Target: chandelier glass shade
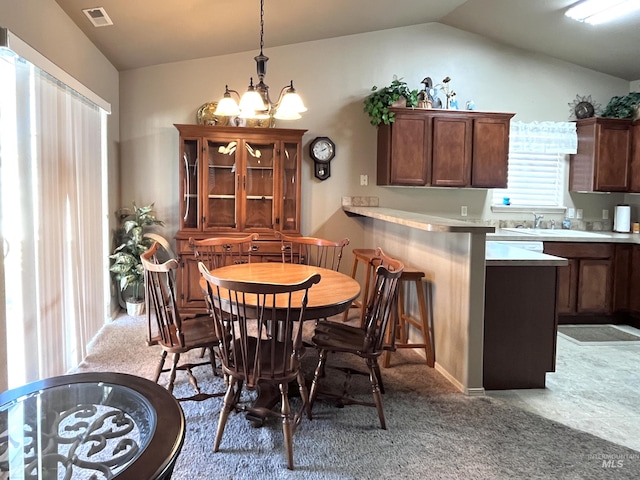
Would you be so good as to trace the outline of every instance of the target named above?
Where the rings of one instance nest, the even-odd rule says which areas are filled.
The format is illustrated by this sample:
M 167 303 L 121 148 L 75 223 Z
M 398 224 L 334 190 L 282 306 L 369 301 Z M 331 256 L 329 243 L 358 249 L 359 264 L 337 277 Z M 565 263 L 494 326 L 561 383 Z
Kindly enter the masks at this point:
M 266 75 L 266 66 L 268 59 L 263 53 L 264 21 L 264 0 L 260 0 L 260 53 L 255 58 L 257 71 L 258 83 L 254 85 L 252 76 L 246 92 L 242 96 L 235 90 L 230 89 L 226 86 L 223 98 L 219 101 L 214 115 L 223 116 L 236 116 L 247 119 L 267 119 L 271 117 L 282 120 L 293 120 L 301 118 L 300 114 L 308 110 L 293 86 L 293 81 L 281 89 L 278 99 L 275 103 L 270 99 L 268 86 L 263 82 Z M 239 101 L 234 99 L 232 93 Z

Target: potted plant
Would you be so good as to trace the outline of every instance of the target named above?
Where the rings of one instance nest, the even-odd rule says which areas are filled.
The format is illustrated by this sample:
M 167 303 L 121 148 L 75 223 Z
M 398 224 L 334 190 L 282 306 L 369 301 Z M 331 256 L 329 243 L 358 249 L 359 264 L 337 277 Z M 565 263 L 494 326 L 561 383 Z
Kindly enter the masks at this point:
M 120 222 L 120 226 L 115 235 L 114 239 L 117 246 L 110 257 L 113 261 L 110 269 L 119 285 L 127 307 L 127 313 L 133 316 L 142 314 L 144 308 L 143 289 L 141 288 L 144 284 L 144 269 L 140 257 L 153 243 L 152 239 L 145 237 L 145 232 L 152 226 L 156 225 L 163 226 L 164 223 L 156 218 L 153 211 L 154 203 L 139 208 L 134 202 L 131 208 L 122 208 L 116 212 Z
M 416 107 L 418 104 L 418 89 L 410 90 L 406 82 L 394 76 L 394 78 L 390 85 L 379 89 L 374 85 L 372 88 L 372 92 L 364 101 L 364 110 L 370 117 L 370 123 L 376 127 L 383 123 L 387 125 L 394 122 L 394 113 L 389 111 L 389 107 L 396 106 Z
M 624 96 L 613 96 L 601 114 L 602 117 L 615 118 L 630 118 L 636 120 L 640 112 L 639 108 L 640 102 L 640 92 L 631 92 Z

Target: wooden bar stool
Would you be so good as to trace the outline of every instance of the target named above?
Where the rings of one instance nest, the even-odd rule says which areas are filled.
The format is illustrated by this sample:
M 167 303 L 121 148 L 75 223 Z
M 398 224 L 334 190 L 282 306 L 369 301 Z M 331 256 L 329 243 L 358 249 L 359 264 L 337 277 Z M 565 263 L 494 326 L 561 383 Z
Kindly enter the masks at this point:
M 426 362 L 430 367 L 434 366 L 435 360 L 431 342 L 430 328 L 428 322 L 428 313 L 424 288 L 422 281 L 425 275 L 424 272 L 405 267 L 400 279 L 398 286 L 397 307 L 397 313 L 395 316 L 395 333 L 396 337 L 395 348 L 424 348 L 426 357 Z M 416 289 L 418 302 L 420 313 L 420 320 L 417 320 L 405 313 L 405 282 L 414 282 Z M 408 336 L 408 327 L 410 325 L 422 332 L 423 343 L 409 343 Z M 386 351 L 384 354 L 383 365 L 385 368 L 389 367 L 391 351 Z M 387 333 L 387 344 L 391 343 L 392 328 Z
M 356 307 L 361 309 L 360 321 L 360 325 L 363 326 L 367 302 L 368 304 L 368 292 L 371 279 L 373 275 L 373 266 L 372 261 L 376 256 L 376 249 L 353 249 L 354 260 L 352 268 L 351 277 L 355 279 L 359 264 L 364 262 L 365 268 L 365 285 L 361 296 L 361 300 L 353 300 L 351 307 Z M 347 322 L 349 309 L 346 309 L 343 315 L 343 322 Z

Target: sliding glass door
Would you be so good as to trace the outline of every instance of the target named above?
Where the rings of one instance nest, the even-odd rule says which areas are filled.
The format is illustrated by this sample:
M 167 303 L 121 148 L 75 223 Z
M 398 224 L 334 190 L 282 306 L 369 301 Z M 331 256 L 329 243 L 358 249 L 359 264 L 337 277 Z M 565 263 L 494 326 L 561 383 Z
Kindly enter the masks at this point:
M 105 259 L 107 232 L 105 227 L 106 209 L 103 199 L 106 179 L 104 173 L 106 112 L 52 76 L 12 53 L 2 49 L 0 61 L 0 177 L 1 187 L 0 230 L 3 242 L 3 305 L 6 335 L 1 337 L 6 343 L 9 388 L 42 378 L 63 374 L 82 360 L 88 343 L 105 321 Z

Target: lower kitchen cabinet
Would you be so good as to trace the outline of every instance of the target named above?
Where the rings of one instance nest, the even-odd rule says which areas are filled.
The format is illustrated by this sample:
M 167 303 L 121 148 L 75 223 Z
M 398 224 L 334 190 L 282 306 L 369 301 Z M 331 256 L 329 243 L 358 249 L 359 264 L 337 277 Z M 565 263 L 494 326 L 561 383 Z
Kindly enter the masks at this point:
M 557 331 L 556 290 L 557 272 L 564 267 L 546 266 L 486 266 L 483 356 L 483 387 L 488 390 L 531 388 L 545 388 L 546 373 L 555 371 L 555 362 Z
M 640 288 L 640 245 L 634 244 L 615 244 L 615 251 L 613 301 L 614 319 L 615 323 L 627 324 L 640 329 L 640 297 L 637 293 Z
M 581 316 L 585 323 L 592 321 L 601 321 L 602 316 L 607 316 L 613 314 L 614 271 L 615 255 L 614 244 L 601 243 L 544 242 L 544 253 L 569 259 L 569 265 L 558 268 L 558 293 L 557 306 L 559 315 L 568 315 Z M 563 322 L 562 316 L 559 323 L 575 323 L 575 321 Z
M 640 295 L 637 293 L 640 288 L 640 245 L 633 245 L 631 252 L 631 268 L 629 280 L 629 311 L 633 314 L 640 315 Z

